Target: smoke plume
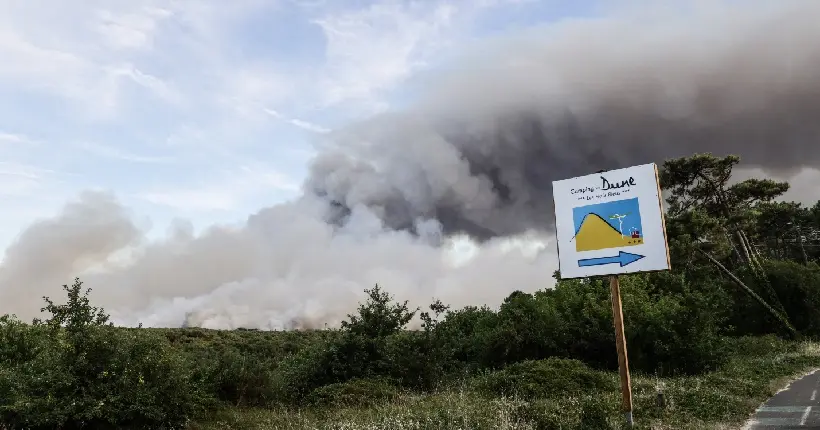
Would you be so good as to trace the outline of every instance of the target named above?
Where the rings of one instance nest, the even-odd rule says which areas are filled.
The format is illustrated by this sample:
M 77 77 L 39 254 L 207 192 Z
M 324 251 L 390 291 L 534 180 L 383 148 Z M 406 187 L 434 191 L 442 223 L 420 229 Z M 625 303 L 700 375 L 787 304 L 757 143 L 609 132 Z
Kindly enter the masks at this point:
M 59 294 L 55 287 L 80 273 L 96 297 L 123 324 L 280 328 L 334 325 L 361 299 L 361 290 L 378 282 L 391 292 L 420 306 L 435 297 L 455 305 L 495 303 L 515 289 L 530 291 L 548 286 L 556 264 L 553 246 L 545 239 L 552 227 L 551 180 L 700 152 L 741 154 L 744 164 L 786 178 L 820 161 L 820 2 L 780 0 L 773 2 L 744 2 L 745 7 L 687 14 L 623 14 L 612 17 L 566 22 L 504 37 L 478 46 L 441 74 L 426 81 L 420 97 L 410 108 L 378 116 L 335 132 L 312 164 L 301 199 L 258 211 L 239 227 L 216 227 L 196 237 L 185 224 L 175 225 L 166 239 L 148 242 L 112 195 L 84 193 L 55 218 L 33 224 L 7 251 L 0 269 L 0 310 L 28 317 L 36 313 L 42 296 Z M 480 242 L 471 259 L 456 262 L 458 238 L 468 236 Z M 522 237 L 540 245 L 524 250 Z

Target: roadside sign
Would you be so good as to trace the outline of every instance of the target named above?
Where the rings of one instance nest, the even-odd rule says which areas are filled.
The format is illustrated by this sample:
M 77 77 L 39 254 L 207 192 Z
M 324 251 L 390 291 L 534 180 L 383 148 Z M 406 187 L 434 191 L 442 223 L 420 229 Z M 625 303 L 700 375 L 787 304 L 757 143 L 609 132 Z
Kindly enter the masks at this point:
M 557 241 L 559 258 L 559 274 L 562 279 L 609 275 L 616 345 L 622 394 L 622 407 L 628 428 L 633 426 L 633 406 L 626 340 L 624 330 L 621 295 L 618 275 L 623 274 L 671 269 L 657 165 L 652 163 L 553 182 Z
M 564 279 L 665 270 L 670 270 L 670 263 L 657 166 L 652 163 L 552 182 L 553 188 L 560 277 Z

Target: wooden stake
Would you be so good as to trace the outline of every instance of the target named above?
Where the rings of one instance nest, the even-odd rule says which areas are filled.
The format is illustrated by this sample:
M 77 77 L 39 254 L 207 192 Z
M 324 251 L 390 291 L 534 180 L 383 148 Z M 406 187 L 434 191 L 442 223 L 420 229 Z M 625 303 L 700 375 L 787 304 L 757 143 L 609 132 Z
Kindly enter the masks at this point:
M 633 419 L 632 414 L 633 406 L 631 388 L 631 381 L 629 372 L 627 350 L 623 321 L 621 296 L 618 276 L 613 274 L 610 278 L 611 297 L 615 331 L 616 345 L 618 357 L 620 378 L 620 382 L 622 393 L 622 408 L 626 418 L 627 426 L 631 428 L 633 425 Z

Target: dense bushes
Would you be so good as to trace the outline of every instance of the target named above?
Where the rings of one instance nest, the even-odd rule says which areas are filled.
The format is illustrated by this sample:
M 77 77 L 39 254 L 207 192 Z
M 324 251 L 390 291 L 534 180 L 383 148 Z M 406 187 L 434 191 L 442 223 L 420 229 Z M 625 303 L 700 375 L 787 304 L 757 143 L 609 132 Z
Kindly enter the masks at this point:
M 46 299 L 50 319 L 25 324 L 10 316 L 0 317 L 0 421 L 9 428 L 180 428 L 198 414 L 219 405 L 308 407 L 369 406 L 394 399 L 402 390 L 429 390 L 456 383 L 489 395 L 516 395 L 539 399 L 571 392 L 611 391 L 618 380 L 601 370 L 617 368 L 608 283 L 606 279 L 560 280 L 555 288 L 530 294 L 515 291 L 495 310 L 486 307 L 451 310 L 437 301 L 424 313 L 397 302 L 377 286 L 340 330 L 280 333 L 248 331 L 221 332 L 201 329 L 127 329 L 112 327 L 103 311 L 90 306 L 79 281 L 67 288 L 68 302 L 59 306 Z M 725 335 L 765 333 L 766 316 L 729 281 L 718 275 L 699 277 L 696 284 L 675 272 L 622 276 L 621 283 L 630 361 L 633 371 L 667 376 L 715 369 L 736 352 L 725 349 Z M 820 267 L 773 261 L 766 263 L 767 280 L 796 326 L 806 334 L 817 334 Z M 416 316 L 423 320 L 422 330 L 408 332 L 404 327 Z M 747 319 L 743 325 L 727 324 L 741 314 Z M 596 416 L 590 408 L 588 419 L 594 421 Z
M 812 336 L 820 336 L 820 286 L 820 266 L 814 263 L 803 265 L 793 261 L 783 260 L 767 260 L 764 265 L 768 283 L 772 286 L 789 319 L 796 329 L 804 334 Z
M 501 368 L 512 363 L 556 356 L 579 359 L 595 367 L 613 369 L 617 367 L 611 306 L 607 279 L 562 281 L 553 289 L 530 294 L 514 293 L 506 299 L 497 312 L 486 309 L 469 308 L 450 313 L 438 328 L 450 342 L 454 358 L 470 369 Z M 720 302 L 711 300 L 696 291 L 654 291 L 649 275 L 622 277 L 621 283 L 624 299 L 624 310 L 631 366 L 637 371 L 651 372 L 662 369 L 669 373 L 702 371 L 718 366 L 722 359 L 720 331 L 724 312 L 719 308 Z
M 371 406 L 395 399 L 399 393 L 392 380 L 380 378 L 372 379 L 353 379 L 346 382 L 330 384 L 316 389 L 308 396 L 307 403 L 313 406 L 347 407 L 356 406 Z
M 545 398 L 570 394 L 593 393 L 604 390 L 611 390 L 617 387 L 617 383 L 612 374 L 593 370 L 580 361 L 567 359 L 550 358 L 545 360 L 535 361 L 526 361 L 513 364 L 500 371 L 491 373 L 475 379 L 475 386 L 481 391 L 496 396 L 522 396 L 528 398 Z
M 56 305 L 47 299 L 46 311 L 51 312 L 51 319 L 36 322 L 30 327 L 8 316 L 0 320 L 0 343 L 3 347 L 0 357 L 0 421 L 9 428 L 182 428 L 192 416 L 206 405 L 205 394 L 191 378 L 192 374 L 181 356 L 171 349 L 166 339 L 151 333 L 136 331 L 124 332 L 107 323 L 107 316 L 100 310 L 89 305 L 87 297 L 81 294 L 81 284 L 78 280 L 72 287 L 66 287 L 69 299 L 66 305 Z

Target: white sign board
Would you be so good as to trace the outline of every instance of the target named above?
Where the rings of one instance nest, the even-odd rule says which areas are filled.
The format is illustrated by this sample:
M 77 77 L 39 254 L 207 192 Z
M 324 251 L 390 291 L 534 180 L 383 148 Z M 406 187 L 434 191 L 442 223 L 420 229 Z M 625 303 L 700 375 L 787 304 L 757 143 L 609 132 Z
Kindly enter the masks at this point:
M 670 270 L 670 263 L 657 167 L 652 163 L 553 182 L 557 241 L 559 257 L 559 271 L 562 279 L 665 270 Z

